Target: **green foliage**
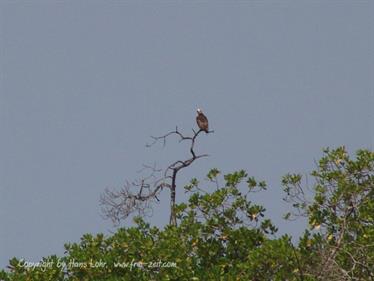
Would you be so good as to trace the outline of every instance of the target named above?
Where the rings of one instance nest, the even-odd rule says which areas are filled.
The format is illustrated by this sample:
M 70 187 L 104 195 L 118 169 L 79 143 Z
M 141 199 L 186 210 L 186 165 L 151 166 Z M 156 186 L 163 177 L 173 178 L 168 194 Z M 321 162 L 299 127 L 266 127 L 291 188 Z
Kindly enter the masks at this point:
M 323 280 L 373 280 L 374 276 L 372 268 L 374 264 L 374 183 L 374 153 L 367 150 L 358 150 L 355 159 L 350 158 L 344 147 L 340 147 L 334 150 L 325 149 L 323 157 L 319 160 L 317 169 L 311 173 L 315 181 L 313 187 L 313 200 L 307 200 L 305 193 L 306 188 L 301 187 L 301 175 L 286 175 L 283 179 L 284 190 L 287 194 L 286 201 L 290 201 L 297 210 L 296 214 L 307 215 L 309 222 L 310 228 L 315 234 L 311 239 L 309 233 L 300 245 L 301 249 L 306 249 L 307 243 L 310 247 L 317 245 L 312 251 L 318 258 L 313 268 L 309 268 L 310 273 Z M 307 259 L 313 259 L 309 255 Z M 286 213 L 287 218 L 291 216 Z M 305 239 L 310 242 L 305 243 Z
M 285 192 L 285 200 L 291 203 L 295 211 L 289 212 L 285 217 L 290 218 L 296 215 L 306 216 L 310 224 L 296 246 L 291 241 L 291 237 L 287 235 L 276 238 L 277 229 L 265 215 L 265 208 L 249 200 L 251 193 L 266 189 L 266 183 L 251 177 L 243 170 L 224 175 L 217 169 L 212 169 L 207 175 L 207 181 L 192 180 L 184 188 L 189 195 L 189 200 L 176 206 L 177 226 L 167 226 L 162 229 L 152 226 L 140 217 L 134 218 L 135 226 L 119 229 L 111 236 L 84 234 L 79 243 L 69 243 L 65 245 L 66 254 L 62 257 L 51 256 L 43 259 L 40 264 L 33 266 L 15 258 L 10 261 L 7 270 L 0 271 L 0 280 L 12 281 L 65 280 L 115 281 L 124 280 L 307 280 L 374 280 L 372 269 L 374 262 L 374 199 L 374 154 L 366 149 L 358 151 L 355 159 L 351 159 L 343 147 L 333 150 L 326 149 L 315 171 L 311 174 L 314 179 L 313 186 L 304 187 L 302 183 L 303 178 L 296 174 L 287 174 L 282 181 Z M 313 190 L 308 196 L 307 189 Z

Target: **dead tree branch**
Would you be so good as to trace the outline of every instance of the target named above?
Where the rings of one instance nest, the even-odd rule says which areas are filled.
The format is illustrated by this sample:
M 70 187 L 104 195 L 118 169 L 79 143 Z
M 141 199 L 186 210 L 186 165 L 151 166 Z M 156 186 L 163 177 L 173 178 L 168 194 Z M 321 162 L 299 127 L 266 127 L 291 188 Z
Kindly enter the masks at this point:
M 134 182 L 128 182 L 119 190 L 114 191 L 107 188 L 101 196 L 100 201 L 104 218 L 111 219 L 114 224 L 117 225 L 131 214 L 137 211 L 139 216 L 145 216 L 152 212 L 152 204 L 159 202 L 158 195 L 165 188 L 170 189 L 170 225 L 177 225 L 175 212 L 176 198 L 176 180 L 179 171 L 191 165 L 196 160 L 208 156 L 208 154 L 197 155 L 195 151 L 195 145 L 197 137 L 201 134 L 202 130 L 194 131 L 192 135 L 184 135 L 177 128 L 159 137 L 151 136 L 152 142 L 145 146 L 150 147 L 161 141 L 165 147 L 168 136 L 175 135 L 179 137 L 179 142 L 186 141 L 190 142 L 189 149 L 191 156 L 184 160 L 178 160 L 170 164 L 162 173 L 162 169 L 157 169 L 155 166 L 143 165 L 143 168 L 138 172 L 151 171 L 148 175 Z M 210 131 L 207 133 L 212 133 L 215 131 Z
M 168 133 L 162 136 L 157 137 L 151 136 L 153 142 L 146 147 L 150 147 L 157 143 L 157 142 L 162 141 L 165 147 L 167 137 L 172 136 L 170 135 L 175 135 L 179 136 L 179 142 L 186 141 L 190 141 L 190 149 L 191 157 L 185 160 L 178 160 L 169 165 L 165 170 L 164 174 L 164 178 L 171 178 L 170 191 L 170 218 L 169 223 L 172 225 L 176 225 L 176 215 L 175 211 L 176 193 L 176 180 L 178 172 L 183 169 L 189 166 L 196 160 L 200 158 L 207 157 L 207 154 L 196 155 L 194 148 L 195 146 L 196 139 L 202 131 L 202 130 L 197 131 L 197 132 L 193 130 L 193 136 L 186 136 L 179 131 L 177 126 L 175 130 Z M 215 131 L 210 131 L 207 133 L 212 133 Z
M 100 203 L 102 207 L 102 212 L 105 219 L 111 219 L 114 225 L 119 225 L 120 222 L 128 217 L 131 213 L 136 212 L 141 216 L 146 216 L 152 214 L 153 210 L 152 207 L 153 203 L 159 202 L 158 195 L 164 187 L 168 188 L 169 184 L 162 179 L 157 179 L 157 175 L 162 171 L 153 167 L 144 165 L 143 170 L 151 170 L 150 174 L 138 180 L 131 182 L 126 182 L 124 186 L 119 190 L 113 190 L 106 188 L 100 199 Z

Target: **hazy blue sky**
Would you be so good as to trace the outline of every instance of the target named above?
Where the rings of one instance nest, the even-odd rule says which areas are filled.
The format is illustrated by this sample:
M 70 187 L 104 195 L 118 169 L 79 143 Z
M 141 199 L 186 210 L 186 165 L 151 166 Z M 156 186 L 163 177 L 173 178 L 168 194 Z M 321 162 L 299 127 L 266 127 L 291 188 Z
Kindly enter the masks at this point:
M 159 146 L 149 149 L 144 146 L 150 135 L 161 134 L 177 126 L 188 133 L 195 125 L 195 109 L 201 106 L 216 133 L 201 137 L 196 150 L 212 155 L 182 172 L 177 194 L 191 176 L 203 177 L 210 168 L 216 167 L 226 172 L 245 168 L 251 176 L 268 181 L 269 190 L 256 198 L 268 209 L 268 214 L 283 231 L 297 236 L 304 227 L 303 223 L 287 223 L 280 218 L 287 207 L 281 201 L 280 177 L 288 172 L 308 173 L 314 166 L 314 160 L 320 158 L 322 147 L 344 145 L 352 152 L 359 148 L 373 148 L 374 12 L 374 1 L 192 1 L 59 1 L 4 1 L 0 3 L 0 65 L 1 69 L 0 108 L 0 269 L 13 255 L 33 261 L 50 254 L 62 254 L 64 242 L 78 241 L 84 233 L 108 232 L 114 228 L 100 217 L 99 197 L 105 187 L 121 187 L 126 179 L 135 179 L 142 164 L 156 162 L 162 167 L 169 162 L 188 155 L 184 144 L 171 144 L 163 149 Z M 168 201 L 165 193 L 151 221 L 159 226 L 168 222 Z

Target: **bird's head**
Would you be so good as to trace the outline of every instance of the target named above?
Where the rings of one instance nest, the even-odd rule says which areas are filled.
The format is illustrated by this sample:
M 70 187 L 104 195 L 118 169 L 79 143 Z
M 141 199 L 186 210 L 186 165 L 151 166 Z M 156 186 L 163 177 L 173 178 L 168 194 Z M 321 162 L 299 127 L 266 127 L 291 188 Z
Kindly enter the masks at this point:
M 199 107 L 197 110 L 198 115 L 199 114 L 203 113 L 202 112 L 202 111 Z

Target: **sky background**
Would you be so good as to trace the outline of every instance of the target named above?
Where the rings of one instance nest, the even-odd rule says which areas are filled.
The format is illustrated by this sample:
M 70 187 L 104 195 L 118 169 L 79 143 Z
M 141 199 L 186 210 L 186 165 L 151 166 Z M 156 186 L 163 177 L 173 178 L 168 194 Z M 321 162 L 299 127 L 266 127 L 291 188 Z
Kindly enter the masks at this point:
M 197 152 L 211 155 L 196 162 L 187 170 L 183 170 L 178 181 L 178 201 L 185 200 L 181 187 L 192 177 L 203 179 L 210 168 L 217 167 L 225 173 L 243 168 L 251 175 L 268 182 L 269 190 L 256 197 L 256 202 L 264 204 L 268 215 L 280 228 L 280 234 L 288 232 L 296 238 L 305 227 L 303 222 L 284 222 L 281 215 L 289 208 L 282 201 L 281 177 L 288 172 L 307 173 L 315 167 L 314 161 L 320 157 L 322 148 L 345 145 L 351 154 L 359 148 L 373 149 L 374 141 L 373 115 L 374 39 L 374 1 L 368 1 L 174 1 L 4 1 L 0 1 L 0 162 L 0 269 L 14 256 L 34 262 L 50 254 L 63 254 L 63 243 L 78 241 L 83 234 L 113 231 L 112 223 L 101 218 L 99 197 L 106 187 L 119 188 L 128 180 L 136 179 L 142 164 L 157 164 L 161 169 L 168 163 L 188 156 L 187 146 L 171 139 L 166 147 L 156 146 L 150 149 L 145 147 L 150 135 L 160 135 L 178 126 L 186 134 L 195 128 L 196 107 L 202 108 L 208 117 L 215 134 L 201 135 L 196 147 Z M 164 193 L 150 221 L 161 227 L 168 222 L 168 194 Z

